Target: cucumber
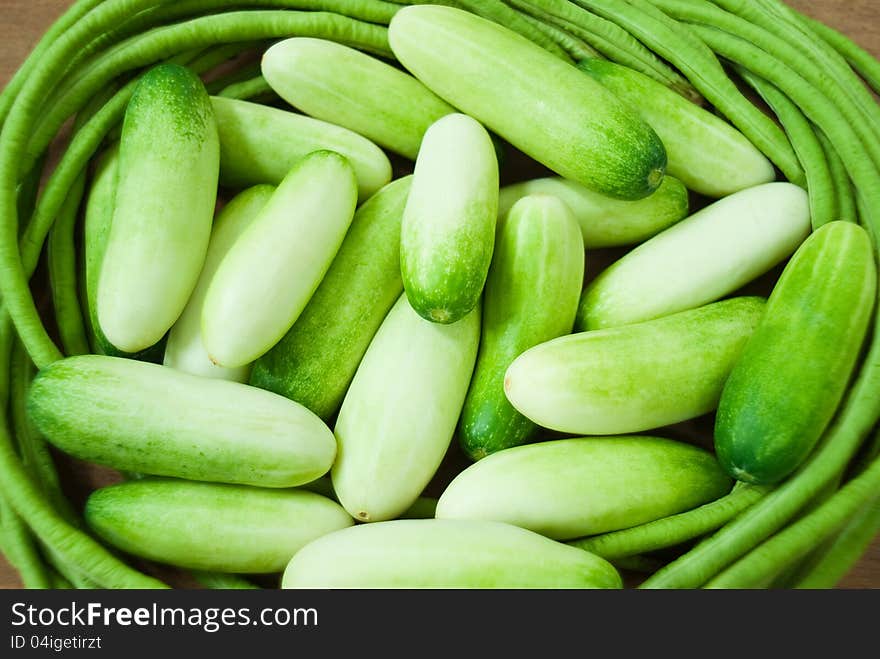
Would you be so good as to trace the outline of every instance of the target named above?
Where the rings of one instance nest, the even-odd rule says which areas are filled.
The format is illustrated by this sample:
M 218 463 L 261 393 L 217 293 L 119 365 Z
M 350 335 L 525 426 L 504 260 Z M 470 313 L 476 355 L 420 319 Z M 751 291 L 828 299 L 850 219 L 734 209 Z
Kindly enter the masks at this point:
M 33 382 L 27 400 L 28 415 L 50 443 L 73 456 L 123 471 L 191 479 L 274 487 L 290 487 L 309 482 L 329 471 L 337 448 L 332 433 L 321 420 L 305 408 L 282 397 L 242 384 L 190 375 L 159 365 L 110 356 L 88 355 L 59 360 L 40 371 Z
M 411 76 L 384 62 L 347 46 L 323 39 L 296 37 L 276 43 L 265 52 L 261 66 L 263 76 L 275 92 L 286 101 L 308 115 L 347 128 L 404 157 L 415 160 L 424 134 L 432 122 L 456 110 Z
M 490 136 L 478 122 L 468 116 L 455 113 L 442 118 L 433 124 L 426 133 L 415 166 L 412 185 L 403 216 L 401 231 L 400 264 L 405 292 L 412 308 L 425 319 L 441 323 L 454 323 L 469 313 L 476 305 L 481 295 L 492 257 L 495 235 L 499 181 L 498 165 Z
M 780 182 L 762 185 L 736 193 L 705 208 L 640 245 L 603 271 L 583 291 L 575 328 L 580 331 L 614 327 L 643 321 L 698 307 L 732 293 L 788 258 L 811 232 L 810 211 L 807 193 L 799 187 L 789 183 Z
M 472 459 L 477 460 L 493 452 L 524 443 L 534 433 L 535 425 L 512 407 L 504 394 L 504 374 L 513 360 L 528 348 L 571 332 L 584 275 L 584 249 L 580 229 L 568 207 L 556 197 L 537 194 L 524 197 L 513 206 L 501 230 L 484 292 L 481 342 L 474 373 L 464 405 L 459 425 L 459 437 L 464 452 Z
M 357 200 L 357 189 L 354 172 L 344 156 L 328 151 L 315 151 L 299 161 L 279 185 L 263 209 L 230 249 L 219 265 L 206 294 L 202 314 L 202 331 L 204 345 L 213 363 L 229 368 L 243 366 L 263 355 L 281 339 L 294 323 L 317 288 L 339 249 L 352 220 Z
M 654 131 L 610 92 L 577 69 L 505 27 L 453 7 L 423 5 L 403 7 L 391 20 L 387 38 L 399 62 L 435 93 L 559 175 L 611 197 L 633 200 L 649 196 L 662 182 L 666 164 L 665 148 Z
M 201 328 L 202 311 L 207 290 L 222 260 L 236 241 L 265 206 L 276 189 L 270 185 L 258 185 L 244 191 L 229 201 L 215 220 L 204 265 L 197 284 L 183 312 L 169 333 L 164 354 L 164 365 L 192 374 L 241 382 L 247 381 L 250 371 L 250 364 L 234 368 L 224 368 L 212 362 L 203 344 Z
M 392 170 L 387 156 L 376 144 L 354 132 L 333 124 L 261 104 L 215 96 L 211 98 L 218 128 L 220 151 L 220 184 L 230 187 L 242 188 L 260 184 L 279 184 L 296 162 L 312 151 L 321 150 L 334 151 L 345 157 L 353 167 L 357 179 L 359 200 L 365 200 L 391 180 Z
M 310 492 L 294 489 L 276 490 L 239 485 L 195 482 L 169 479 L 147 478 L 98 489 L 86 501 L 84 516 L 89 527 L 108 544 L 135 556 L 184 568 L 235 573 L 275 573 L 283 571 L 292 556 L 305 545 L 323 535 L 351 526 L 354 522 L 339 505 L 327 498 Z
M 437 498 L 425 496 L 420 496 L 416 500 L 410 507 L 399 516 L 399 519 L 430 519 L 434 517 L 437 503 Z M 298 487 L 305 490 L 319 494 L 335 501 L 337 500 L 336 495 L 329 476 L 325 476 Z
M 609 61 L 592 58 L 580 61 L 577 66 L 604 86 L 631 108 L 635 109 L 656 132 L 665 146 L 668 159 L 667 173 L 681 180 L 690 190 L 710 197 L 721 198 L 747 188 L 776 180 L 776 172 L 771 162 L 739 131 L 727 122 L 642 73 Z
M 643 242 L 687 216 L 689 208 L 689 197 L 687 189 L 681 182 L 667 175 L 657 190 L 647 198 L 637 201 L 623 201 L 598 194 L 573 181 L 557 177 L 538 178 L 501 187 L 499 198 L 499 224 L 518 200 L 527 195 L 539 193 L 553 195 L 559 198 L 569 206 L 582 231 L 584 246 L 588 249 L 624 246 Z
M 337 531 L 312 542 L 295 554 L 285 570 L 281 588 L 545 588 L 622 588 L 622 579 L 611 564 L 595 555 L 507 524 L 457 520 L 395 520 Z
M 413 504 L 437 471 L 450 445 L 472 373 L 478 347 L 480 327 L 479 307 L 457 323 L 442 325 L 424 320 L 411 308 L 404 293 L 392 308 L 370 345 L 344 398 L 334 429 L 340 451 L 331 471 L 333 486 L 341 504 L 356 520 L 376 522 L 397 517 Z
M 140 80 L 126 109 L 121 136 L 114 213 L 99 274 L 96 315 L 107 340 L 121 351 L 138 352 L 157 343 L 177 320 L 196 284 L 206 253 L 216 200 L 219 165 L 219 145 L 211 103 L 200 79 L 187 68 L 166 63 L 149 70 Z
M 357 210 L 349 230 L 332 264 L 305 309 L 284 337 L 270 350 L 256 361 L 251 372 L 250 384 L 285 396 L 302 404 L 326 420 L 338 411 L 346 391 L 369 344 L 390 309 L 403 291 L 400 269 L 400 225 L 412 177 L 406 176 L 396 180 L 383 188 Z
M 765 304 L 763 298 L 739 297 L 662 318 L 622 327 L 580 333 L 558 338 L 531 348 L 518 357 L 507 370 L 504 383 L 505 393 L 513 407 L 540 426 L 567 433 L 583 435 L 606 435 L 635 433 L 676 423 L 708 413 L 716 408 L 725 381 L 762 315 Z
M 715 446 L 720 462 L 735 479 L 762 484 L 778 482 L 794 471 L 810 453 L 839 406 L 854 368 L 871 319 L 876 291 L 876 271 L 869 234 L 856 224 L 837 221 L 822 226 L 802 244 L 782 273 L 768 300 L 766 313 L 725 384 L 716 419 Z
M 658 437 L 629 436 L 563 439 L 516 447 L 490 456 L 459 473 L 441 495 L 436 512 L 437 518 L 483 520 L 509 523 L 558 540 L 566 540 L 630 527 L 686 511 L 719 498 L 729 492 L 732 482 L 711 453 L 692 445 Z

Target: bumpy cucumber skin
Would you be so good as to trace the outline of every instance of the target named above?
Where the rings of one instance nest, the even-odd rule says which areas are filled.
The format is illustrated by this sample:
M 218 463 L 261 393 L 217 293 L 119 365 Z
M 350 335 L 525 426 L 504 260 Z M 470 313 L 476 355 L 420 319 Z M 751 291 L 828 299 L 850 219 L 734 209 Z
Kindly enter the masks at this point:
M 457 322 L 475 307 L 481 295 L 491 262 L 495 237 L 499 182 L 498 165 L 491 139 L 485 129 L 471 117 L 455 113 L 438 120 L 426 133 L 415 166 L 412 185 L 402 219 L 400 247 L 400 267 L 405 291 L 410 304 L 426 320 L 447 324 Z
M 501 188 L 499 196 L 499 228 L 512 205 L 528 194 L 547 194 L 557 196 L 569 206 L 582 231 L 584 246 L 589 249 L 625 246 L 643 242 L 687 216 L 689 209 L 689 196 L 687 188 L 679 180 L 667 175 L 657 190 L 647 198 L 637 201 L 623 201 L 598 194 L 573 181 L 557 177 L 540 178 L 513 184 Z
M 406 6 L 395 15 L 389 26 L 389 43 L 399 61 L 431 90 L 548 168 L 593 190 L 617 198 L 635 200 L 649 196 L 661 183 L 666 167 L 666 153 L 660 138 L 649 126 L 602 85 L 513 31 L 464 11 L 446 6 Z
M 607 88 L 629 106 L 635 109 L 656 132 L 664 143 L 668 157 L 667 172 L 682 181 L 689 189 L 706 196 L 720 198 L 741 190 L 775 180 L 776 174 L 773 165 L 745 136 L 728 123 L 642 73 L 612 62 L 596 58 L 579 61 L 578 67 Z
M 327 40 L 303 37 L 296 37 L 279 42 L 268 49 L 262 59 L 262 73 L 268 83 L 284 100 L 308 115 L 349 129 L 392 151 L 412 160 L 416 159 L 423 135 L 432 123 L 455 110 L 416 79 L 402 71 L 355 49 Z
M 351 526 L 354 522 L 341 506 L 329 499 L 314 493 L 296 489 L 271 489 L 246 486 L 169 479 L 145 478 L 95 490 L 87 500 L 84 515 L 88 526 L 100 537 L 114 547 L 140 557 L 184 568 L 236 573 L 274 573 L 283 571 L 292 556 L 305 545 L 323 535 Z
M 114 213 L 100 272 L 97 297 L 97 314 L 101 329 L 112 344 L 124 352 L 137 352 L 156 344 L 177 320 L 195 286 L 206 254 L 215 205 L 219 172 L 219 142 L 210 99 L 200 79 L 184 67 L 165 64 L 149 70 L 139 82 L 126 109 L 121 137 Z
M 875 297 L 877 276 L 868 233 L 856 224 L 837 221 L 826 224 L 811 235 L 790 260 L 768 300 L 765 316 L 747 345 L 724 387 L 715 424 L 715 449 L 721 463 L 734 478 L 752 483 L 766 484 L 778 482 L 794 471 L 813 449 L 841 401 L 866 334 Z
M 403 291 L 399 254 L 401 221 L 412 178 L 407 176 L 390 183 L 363 204 L 356 213 L 349 230 L 332 264 L 303 312 L 285 336 L 268 352 L 256 361 L 251 372 L 250 384 L 283 395 L 304 405 L 323 419 L 328 419 L 337 411 L 366 350 L 388 312 Z
M 282 576 L 282 588 L 472 588 L 621 589 L 623 580 L 611 564 L 595 555 L 507 524 L 458 520 L 396 520 L 367 525 L 360 525 L 324 536 L 306 546 L 293 557 Z
M 359 200 L 364 201 L 391 180 L 392 168 L 387 156 L 377 145 L 364 137 L 347 129 L 309 117 L 256 103 L 220 97 L 212 97 L 220 142 L 220 183 L 229 187 L 241 188 L 259 184 L 277 185 L 299 159 L 316 150 L 330 150 L 343 155 L 352 165 L 357 179 Z
M 763 313 L 765 300 L 755 297 L 738 297 L 654 320 L 622 327 L 580 333 L 558 338 L 531 348 L 514 360 L 505 375 L 505 393 L 515 408 L 540 426 L 567 433 L 582 435 L 611 435 L 641 432 L 697 417 L 716 408 L 725 381 Z
M 90 355 L 62 359 L 41 370 L 32 384 L 27 403 L 28 414 L 39 431 L 56 447 L 76 457 L 125 471 L 198 480 L 246 484 L 267 487 L 291 487 L 314 480 L 329 470 L 337 449 L 331 430 L 309 410 L 280 396 L 242 384 L 190 375 L 159 365 L 108 356 Z
M 438 502 L 436 516 L 445 519 L 468 519 L 504 522 L 528 529 L 554 539 L 564 540 L 626 528 L 685 511 L 714 500 L 729 492 L 732 482 L 711 453 L 686 443 L 656 437 L 629 436 L 625 437 L 592 437 L 557 440 L 517 447 L 494 454 L 462 471 L 449 485 Z
M 538 194 L 524 197 L 513 206 L 501 230 L 484 292 L 481 341 L 475 370 L 461 416 L 459 436 L 463 450 L 472 459 L 477 460 L 491 453 L 524 443 L 533 433 L 536 425 L 514 409 L 504 394 L 504 374 L 513 360 L 528 348 L 570 332 L 573 325 L 584 274 L 584 248 L 579 226 L 566 205 L 556 197 Z

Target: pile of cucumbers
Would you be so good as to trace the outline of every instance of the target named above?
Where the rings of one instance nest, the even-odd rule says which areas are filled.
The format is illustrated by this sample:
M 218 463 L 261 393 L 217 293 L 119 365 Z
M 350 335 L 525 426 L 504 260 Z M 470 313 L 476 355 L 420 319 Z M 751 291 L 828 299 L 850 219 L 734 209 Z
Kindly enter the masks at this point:
M 50 30 L 0 97 L 0 293 L 0 391 L 6 400 L 0 431 L 0 546 L 29 588 L 163 588 L 155 564 L 177 567 L 208 587 L 359 588 L 754 588 L 833 587 L 880 531 L 880 440 L 870 437 L 880 415 L 880 340 L 876 336 L 880 178 L 880 108 L 859 76 L 880 92 L 880 64 L 845 38 L 777 1 L 470 0 L 406 6 L 375 0 L 297 3 L 195 2 L 80 0 Z M 64 492 L 53 460 L 62 453 L 116 471 L 119 482 L 93 491 L 80 512 Z M 28 289 L 45 244 L 51 306 Z M 43 155 L 72 115 L 75 119 L 60 162 L 50 170 Z M 704 436 L 687 438 L 677 424 L 693 422 Z M 743 96 L 734 75 L 757 91 Z

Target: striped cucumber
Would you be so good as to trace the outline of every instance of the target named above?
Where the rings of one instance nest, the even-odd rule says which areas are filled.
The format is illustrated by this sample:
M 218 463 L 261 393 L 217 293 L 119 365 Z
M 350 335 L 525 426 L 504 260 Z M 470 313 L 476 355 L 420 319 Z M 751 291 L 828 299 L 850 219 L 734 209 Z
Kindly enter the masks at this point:
M 197 284 L 183 312 L 169 333 L 164 354 L 164 365 L 192 374 L 241 382 L 247 381 L 250 371 L 250 364 L 233 368 L 224 368 L 212 362 L 203 344 L 201 326 L 202 311 L 207 290 L 222 260 L 236 241 L 263 209 L 276 189 L 270 185 L 258 185 L 243 191 L 228 202 L 215 220 L 204 265 Z
M 763 298 L 739 297 L 662 318 L 622 327 L 580 333 L 558 338 L 531 348 L 517 358 L 507 370 L 504 386 L 507 397 L 516 409 L 540 426 L 572 434 L 599 435 L 635 433 L 676 423 L 708 413 L 716 408 L 724 382 L 762 315 L 765 304 Z
M 216 483 L 204 483 L 170 479 L 146 478 L 99 489 L 91 494 L 86 503 L 84 515 L 88 526 L 102 539 L 116 548 L 139 557 L 184 568 L 237 573 L 275 573 L 283 571 L 292 556 L 305 545 L 323 535 L 351 526 L 353 520 L 337 503 L 320 495 L 297 489 L 272 489 Z
M 611 197 L 632 200 L 648 197 L 660 184 L 667 164 L 664 146 L 654 131 L 603 86 L 574 67 L 501 25 L 452 7 L 421 5 L 402 8 L 391 21 L 387 38 L 397 59 L 432 91 L 556 173 Z
M 582 293 L 576 326 L 579 331 L 613 327 L 644 321 L 700 306 L 726 296 L 768 271 L 791 255 L 809 234 L 811 229 L 808 196 L 804 190 L 790 183 L 781 182 L 766 184 L 738 192 L 705 208 L 640 245 L 598 275 Z
M 338 409 L 358 366 L 372 339 L 388 312 L 403 291 L 400 269 L 400 225 L 412 178 L 407 176 L 390 183 L 372 197 L 357 210 L 349 230 L 332 264 L 305 309 L 285 336 L 268 352 L 255 362 L 250 379 L 251 384 L 285 396 L 304 405 L 324 419 L 331 417 Z
M 263 56 L 261 68 L 264 77 L 276 93 L 286 101 L 308 115 L 347 128 L 404 157 L 415 160 L 424 133 L 432 123 L 455 110 L 412 76 L 384 62 L 347 46 L 323 39 L 299 37 L 284 40 L 270 47 Z
M 616 570 L 610 563 L 592 554 L 507 524 L 458 520 L 396 520 L 374 524 L 357 526 L 332 533 L 312 542 L 294 555 L 283 575 L 281 588 L 510 588 L 514 589 L 535 588 L 557 589 L 566 588 L 622 588 L 622 581 Z
M 419 315 L 433 322 L 454 323 L 469 313 L 476 305 L 481 295 L 492 258 L 495 236 L 499 182 L 498 166 L 492 142 L 486 130 L 476 121 L 466 115 L 455 113 L 438 120 L 426 132 L 415 166 L 412 185 L 403 216 L 401 231 L 400 264 L 404 288 L 410 304 Z
M 690 444 L 657 437 L 629 436 L 625 437 L 595 437 L 555 440 L 517 447 L 494 454 L 460 472 L 445 489 L 437 505 L 436 518 L 497 521 L 516 525 L 555 539 L 564 540 L 626 528 L 685 511 L 715 500 L 729 492 L 732 482 L 711 453 Z
M 137 352 L 156 344 L 177 320 L 195 286 L 205 258 L 216 199 L 219 168 L 219 146 L 212 106 L 200 78 L 184 67 L 167 64 L 152 68 L 139 82 L 126 109 L 121 136 L 114 213 L 100 270 L 97 295 L 97 314 L 100 327 L 111 344 L 124 352 Z
M 230 369 L 250 363 L 265 353 L 285 335 L 305 307 L 336 255 L 352 220 L 357 200 L 357 187 L 353 170 L 344 157 L 330 151 L 315 151 L 299 161 L 279 185 L 260 213 L 230 249 L 219 265 L 206 294 L 202 314 L 202 330 L 204 345 L 213 362 Z
M 536 425 L 512 408 L 504 393 L 504 375 L 512 361 L 528 348 L 571 332 L 584 276 L 584 249 L 580 229 L 568 207 L 556 197 L 537 194 L 524 197 L 513 206 L 501 230 L 484 293 L 481 342 L 475 370 L 461 416 L 459 435 L 465 454 L 476 460 L 496 451 L 523 443 L 532 435 Z
M 237 189 L 262 184 L 278 185 L 299 159 L 313 151 L 320 150 L 334 151 L 345 157 L 353 167 L 357 179 L 359 199 L 363 201 L 391 180 L 392 170 L 387 156 L 376 144 L 354 132 L 327 122 L 261 104 L 215 96 L 211 98 L 217 123 L 220 147 L 220 183 Z
M 333 486 L 341 504 L 358 521 L 380 521 L 395 518 L 411 506 L 434 475 L 450 445 L 475 363 L 480 331 L 480 306 L 457 323 L 442 325 L 424 320 L 411 308 L 404 293 L 392 308 L 370 345 L 344 398 L 335 427 L 339 453 L 331 471 Z
M 593 58 L 578 62 L 578 67 L 607 88 L 630 107 L 634 108 L 662 139 L 668 158 L 667 173 L 681 180 L 690 190 L 711 197 L 720 198 L 747 188 L 776 180 L 776 174 L 773 165 L 744 135 L 730 124 L 642 73 L 609 61 Z
M 596 193 L 573 181 L 557 177 L 538 178 L 501 187 L 499 198 L 499 224 L 518 200 L 527 195 L 538 194 L 554 195 L 566 203 L 571 210 L 582 231 L 584 246 L 589 249 L 624 246 L 643 242 L 687 216 L 689 208 L 689 197 L 687 189 L 681 182 L 667 175 L 657 190 L 647 198 L 636 201 L 622 201 Z
M 190 375 L 159 365 L 110 356 L 88 355 L 58 360 L 39 372 L 30 389 L 26 408 L 37 429 L 56 447 L 76 457 L 124 471 L 199 480 L 246 484 L 267 487 L 290 487 L 312 481 L 328 471 L 335 457 L 336 445 L 331 431 L 319 418 L 305 408 L 282 397 L 242 384 Z
M 786 477 L 809 455 L 840 403 L 859 354 L 872 315 L 877 276 L 868 232 L 855 224 L 837 221 L 822 226 L 803 243 L 785 268 L 768 301 L 766 313 L 725 384 L 716 419 L 715 446 L 721 464 L 737 479 L 753 483 L 774 483 Z

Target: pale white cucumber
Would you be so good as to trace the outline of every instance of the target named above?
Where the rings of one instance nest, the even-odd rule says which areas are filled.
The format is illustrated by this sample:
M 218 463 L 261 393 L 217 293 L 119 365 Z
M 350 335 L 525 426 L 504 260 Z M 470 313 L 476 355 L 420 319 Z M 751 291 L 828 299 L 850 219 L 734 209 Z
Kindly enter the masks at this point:
M 474 368 L 480 333 L 480 306 L 456 323 L 444 325 L 425 320 L 414 311 L 403 294 L 389 313 L 370 345 L 345 396 L 334 430 L 340 450 L 331 472 L 333 485 L 340 502 L 353 517 L 361 521 L 381 521 L 397 517 L 414 503 L 436 472 L 450 444 Z
M 747 189 L 720 200 L 680 222 L 640 245 L 602 272 L 582 293 L 575 329 L 586 330 L 620 326 L 660 317 L 715 301 L 735 291 L 789 257 L 810 233 L 810 212 L 807 194 L 803 189 L 790 183 L 778 182 Z
M 442 323 L 456 322 L 472 310 L 479 300 L 491 262 L 494 245 L 499 180 L 498 165 L 490 136 L 478 121 L 457 112 L 438 120 L 426 132 L 415 166 L 412 185 L 403 216 L 401 231 L 400 261 L 404 287 L 410 304 L 424 319 Z
M 354 172 L 345 158 L 333 152 L 316 151 L 299 161 L 281 183 L 260 213 L 230 249 L 219 265 L 206 294 L 202 314 L 202 333 L 205 347 L 213 363 L 230 368 L 250 363 L 272 348 L 291 327 L 308 302 L 333 260 L 352 220 L 357 200 L 357 189 Z

